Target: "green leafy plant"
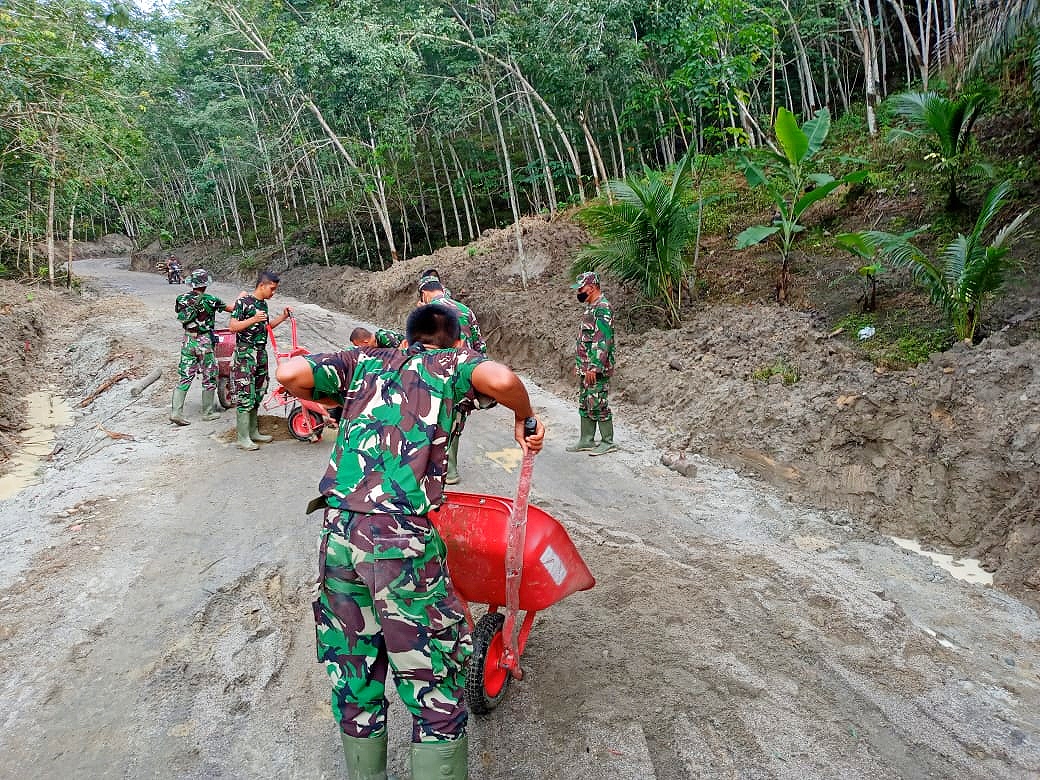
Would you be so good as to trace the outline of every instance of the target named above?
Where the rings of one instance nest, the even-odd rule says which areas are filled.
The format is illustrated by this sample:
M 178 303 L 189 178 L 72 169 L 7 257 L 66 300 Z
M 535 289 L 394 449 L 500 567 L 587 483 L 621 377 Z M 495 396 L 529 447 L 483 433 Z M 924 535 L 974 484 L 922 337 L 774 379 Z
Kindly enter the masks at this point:
M 781 305 L 787 301 L 790 282 L 790 256 L 797 235 L 805 229 L 800 220 L 808 209 L 825 198 L 840 186 L 866 180 L 867 170 L 859 170 L 839 178 L 813 170 L 812 162 L 823 146 L 830 129 L 830 113 L 823 108 L 800 127 L 792 113 L 781 106 L 773 129 L 783 153 L 766 152 L 761 165 L 744 156 L 740 157 L 740 166 L 749 186 L 766 188 L 777 210 L 771 225 L 753 225 L 737 236 L 737 249 L 743 249 L 773 238 L 780 251 L 781 266 L 776 285 L 776 299 Z
M 785 386 L 790 386 L 796 383 L 799 379 L 796 369 L 788 363 L 781 357 L 776 360 L 773 364 L 761 367 L 753 371 L 751 375 L 754 380 L 767 382 L 774 376 L 780 376 Z
M 862 288 L 861 296 L 858 300 L 862 305 L 862 312 L 875 312 L 877 308 L 877 296 L 879 279 L 886 271 L 879 258 L 879 249 L 866 241 L 861 233 L 840 234 L 835 240 L 836 245 L 857 256 L 863 262 L 854 271 L 854 275 L 861 280 Z M 901 238 L 908 240 L 922 231 L 920 229 L 901 234 Z
M 997 185 L 988 193 L 974 227 L 968 235 L 960 234 L 940 252 L 936 259 L 930 259 L 904 235 L 895 235 L 880 231 L 868 231 L 840 236 L 842 240 L 877 248 L 895 266 L 909 268 L 917 281 L 926 288 L 932 302 L 942 310 L 959 339 L 974 339 L 986 301 L 1001 288 L 1009 263 L 1008 254 L 1011 242 L 1023 236 L 1023 226 L 1031 210 L 1022 213 L 998 230 L 989 244 L 983 241 L 990 225 L 1010 198 L 1010 184 L 1006 181 Z
M 685 252 L 696 232 L 696 203 L 689 203 L 688 182 L 693 154 L 686 154 L 677 166 L 669 183 L 660 172 L 646 171 L 644 179 L 612 180 L 607 185 L 612 201 L 589 206 L 577 214 L 578 221 L 598 238 L 598 242 L 585 247 L 579 253 L 575 266 L 576 270 L 603 269 L 623 281 L 637 287 L 646 303 L 663 312 L 669 325 L 676 327 L 680 322 L 681 290 L 690 266 Z
M 995 90 L 985 88 L 963 94 L 951 99 L 933 92 L 907 92 L 893 96 L 890 101 L 894 113 L 911 124 L 909 129 L 897 128 L 890 132 L 889 139 L 911 138 L 924 140 L 930 149 L 924 160 L 930 170 L 945 180 L 948 211 L 963 207 L 959 191 L 959 181 L 962 176 L 993 176 L 993 168 L 984 162 L 971 160 L 972 142 L 972 131 L 975 123 L 993 101 L 996 94 Z

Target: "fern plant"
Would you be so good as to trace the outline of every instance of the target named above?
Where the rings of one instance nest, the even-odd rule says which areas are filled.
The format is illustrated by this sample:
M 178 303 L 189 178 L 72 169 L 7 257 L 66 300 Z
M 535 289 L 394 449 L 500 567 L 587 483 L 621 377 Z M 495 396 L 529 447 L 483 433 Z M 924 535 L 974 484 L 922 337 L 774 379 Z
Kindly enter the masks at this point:
M 907 234 L 896 235 L 880 231 L 868 231 L 839 235 L 839 242 L 846 247 L 855 246 L 861 251 L 878 250 L 896 267 L 910 268 L 916 281 L 925 287 L 933 304 L 942 310 L 959 339 L 974 340 L 986 303 L 1002 287 L 1010 262 L 1008 256 L 1011 243 L 1024 237 L 1024 224 L 1032 210 L 1022 213 L 998 230 L 988 245 L 984 239 L 991 224 L 1010 198 L 1011 183 L 1006 181 L 995 186 L 987 195 L 972 231 L 966 235 L 960 234 L 933 259 L 909 241 Z

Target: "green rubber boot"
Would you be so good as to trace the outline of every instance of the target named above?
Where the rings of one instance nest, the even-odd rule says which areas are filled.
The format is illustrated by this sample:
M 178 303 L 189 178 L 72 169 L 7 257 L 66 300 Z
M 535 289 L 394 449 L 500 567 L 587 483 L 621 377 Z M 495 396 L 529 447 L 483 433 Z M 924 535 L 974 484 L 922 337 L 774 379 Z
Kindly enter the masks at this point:
M 202 413 L 201 418 L 204 422 L 219 419 L 219 412 L 214 404 L 215 390 L 204 390 L 202 392 Z
M 258 416 L 258 410 L 255 409 L 249 413 L 249 427 L 250 437 L 254 442 L 267 443 L 273 441 L 273 436 L 262 434 L 259 429 Z
M 448 454 L 445 478 L 444 483 L 450 485 L 457 484 L 460 480 L 458 470 L 458 452 L 460 439 L 457 435 L 448 448 Z
M 386 774 L 387 752 L 387 733 L 385 729 L 380 735 L 368 738 L 357 738 L 341 734 L 342 743 L 346 762 L 348 780 L 394 780 Z
M 578 442 L 565 448 L 566 452 L 581 452 L 594 450 L 596 446 L 594 441 L 596 429 L 596 421 L 590 419 L 585 417 L 580 417 L 580 437 Z
M 174 388 L 171 406 L 171 412 L 169 418 L 170 421 L 180 426 L 186 426 L 191 424 L 183 415 L 183 409 L 187 393 L 187 390 L 182 390 L 179 388 Z
M 465 735 L 456 740 L 446 741 L 411 743 L 411 772 L 412 780 L 466 780 L 468 776 L 468 739 Z
M 597 446 L 588 454 L 591 456 L 598 456 L 619 450 L 613 439 L 614 432 L 612 419 L 608 420 L 603 420 L 598 422 L 599 429 L 601 440 Z
M 240 448 L 247 450 L 258 450 L 259 446 L 250 439 L 250 413 L 239 410 L 237 413 L 236 421 L 237 443 Z

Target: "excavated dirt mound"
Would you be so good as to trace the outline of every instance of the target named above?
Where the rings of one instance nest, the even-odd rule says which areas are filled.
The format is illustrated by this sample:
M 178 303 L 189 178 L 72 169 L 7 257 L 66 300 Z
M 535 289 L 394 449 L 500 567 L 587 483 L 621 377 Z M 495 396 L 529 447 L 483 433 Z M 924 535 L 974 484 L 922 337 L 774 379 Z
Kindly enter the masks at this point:
M 908 371 L 881 371 L 841 341 L 827 336 L 830 329 L 811 315 L 769 305 L 717 306 L 689 315 L 681 330 L 645 330 L 633 296 L 605 279 L 604 286 L 617 311 L 619 364 L 612 397 L 619 415 L 674 450 L 711 456 L 755 473 L 794 498 L 825 508 L 844 508 L 884 532 L 978 555 L 1004 588 L 1035 598 L 1040 594 L 1040 377 L 1037 367 L 1038 332 L 1017 333 L 1015 345 L 1000 332 L 974 347 L 959 345 Z M 476 243 L 401 262 L 382 273 L 314 266 L 291 269 L 283 278 L 283 288 L 291 294 L 361 315 L 383 326 L 399 328 L 414 301 L 418 273 L 435 266 L 452 292 L 476 311 L 492 355 L 558 392 L 577 394 L 571 378 L 573 339 L 580 306 L 572 298 L 570 265 L 587 235 L 570 221 L 529 218 L 521 222 L 528 264 L 528 290 L 522 290 L 513 230 L 487 231 Z
M 25 396 L 36 388 L 40 361 L 45 353 L 48 333 L 53 327 L 64 323 L 76 308 L 77 302 L 66 294 L 41 287 L 31 286 L 0 280 L 0 474 L 5 470 L 5 463 L 18 443 L 18 434 L 29 427 L 25 420 Z

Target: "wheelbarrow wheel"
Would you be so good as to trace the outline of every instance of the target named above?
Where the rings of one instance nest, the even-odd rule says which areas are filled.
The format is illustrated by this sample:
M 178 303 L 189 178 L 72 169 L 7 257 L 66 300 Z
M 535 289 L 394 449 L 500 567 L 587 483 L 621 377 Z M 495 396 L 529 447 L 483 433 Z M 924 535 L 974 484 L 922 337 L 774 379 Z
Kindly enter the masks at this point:
M 488 613 L 478 620 L 473 632 L 473 652 L 468 664 L 466 687 L 466 700 L 471 711 L 476 714 L 488 713 L 500 703 L 506 694 L 511 676 L 508 670 L 501 667 L 499 663 L 504 653 L 504 639 L 503 634 L 504 616 L 500 613 Z
M 298 406 L 292 409 L 288 417 L 288 426 L 290 434 L 299 441 L 309 442 L 321 437 L 324 427 L 324 420 L 317 414 Z
M 229 409 L 235 405 L 235 399 L 233 393 L 231 378 L 227 376 L 222 376 L 218 375 L 217 382 L 217 400 L 223 409 Z

